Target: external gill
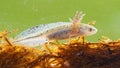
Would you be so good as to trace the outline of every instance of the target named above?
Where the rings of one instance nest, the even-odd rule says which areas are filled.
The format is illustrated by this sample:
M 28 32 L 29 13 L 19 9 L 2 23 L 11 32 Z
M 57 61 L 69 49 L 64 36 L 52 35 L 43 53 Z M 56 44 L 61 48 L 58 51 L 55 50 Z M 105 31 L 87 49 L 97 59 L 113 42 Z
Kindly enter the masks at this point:
M 76 13 L 72 21 L 73 24 L 72 29 L 72 33 L 77 33 L 79 31 L 79 27 L 78 26 L 82 24 L 83 15 L 84 16 L 86 15 L 81 12 L 83 11 L 79 12 L 76 12 Z

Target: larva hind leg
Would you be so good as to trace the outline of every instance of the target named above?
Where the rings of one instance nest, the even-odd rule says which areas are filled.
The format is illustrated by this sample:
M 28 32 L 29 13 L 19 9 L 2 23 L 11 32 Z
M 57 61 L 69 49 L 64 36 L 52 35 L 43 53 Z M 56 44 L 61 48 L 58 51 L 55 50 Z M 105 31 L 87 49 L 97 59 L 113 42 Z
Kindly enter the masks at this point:
M 47 43 L 43 45 L 45 49 L 45 51 L 49 52 L 51 55 L 52 53 L 49 47 L 50 43 L 51 42 L 47 42 Z

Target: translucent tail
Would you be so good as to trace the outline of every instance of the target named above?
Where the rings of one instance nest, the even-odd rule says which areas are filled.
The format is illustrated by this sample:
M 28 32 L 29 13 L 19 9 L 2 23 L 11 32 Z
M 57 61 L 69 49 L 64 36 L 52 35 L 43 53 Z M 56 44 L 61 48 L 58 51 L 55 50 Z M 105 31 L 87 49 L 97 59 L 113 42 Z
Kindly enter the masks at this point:
M 45 37 L 34 37 L 36 38 L 24 39 L 26 40 L 16 41 L 15 39 L 14 43 L 22 44 L 23 45 L 29 47 L 33 47 L 41 45 L 46 43 L 47 41 L 48 43 L 48 39 Z

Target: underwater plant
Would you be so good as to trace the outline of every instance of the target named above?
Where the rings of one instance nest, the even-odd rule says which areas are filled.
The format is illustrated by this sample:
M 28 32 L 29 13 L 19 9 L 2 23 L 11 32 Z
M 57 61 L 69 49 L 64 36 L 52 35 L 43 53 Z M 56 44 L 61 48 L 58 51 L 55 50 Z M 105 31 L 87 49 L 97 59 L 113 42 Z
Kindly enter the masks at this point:
M 79 37 L 79 38 L 72 39 L 70 40 L 70 44 L 64 43 L 63 44 L 59 43 L 53 43 L 45 44 L 43 45 L 44 49 L 44 50 L 36 48 L 26 47 L 25 47 L 22 45 L 13 43 L 10 41 L 4 40 L 5 42 L 0 44 L 0 68 L 35 68 L 119 68 L 120 64 L 120 40 L 115 41 L 111 40 L 108 38 L 104 37 L 104 39 L 101 39 L 101 41 L 95 43 L 91 42 L 87 42 L 84 38 L 84 44 L 83 42 L 83 38 Z M 8 43 L 10 42 L 11 44 Z

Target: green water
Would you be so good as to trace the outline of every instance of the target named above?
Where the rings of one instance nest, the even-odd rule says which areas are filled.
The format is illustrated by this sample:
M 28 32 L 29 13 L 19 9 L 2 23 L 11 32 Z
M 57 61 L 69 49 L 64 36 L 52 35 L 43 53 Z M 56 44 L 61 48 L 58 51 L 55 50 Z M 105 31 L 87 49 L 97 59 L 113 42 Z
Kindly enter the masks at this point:
M 98 30 L 98 33 L 94 35 L 87 38 L 88 40 L 93 41 L 100 39 L 102 35 L 110 37 L 112 39 L 116 39 L 120 38 L 120 22 L 119 24 L 120 18 L 120 0 L 0 0 L 0 31 L 6 30 L 10 31 L 15 29 L 19 29 L 20 30 L 16 32 L 11 34 L 10 36 L 13 37 L 15 36 L 22 31 L 32 26 L 34 26 L 40 24 L 56 22 L 65 21 L 69 21 L 68 19 L 69 17 L 73 17 L 76 11 L 82 11 L 87 14 L 86 15 L 83 20 L 83 22 L 88 23 L 89 21 L 96 20 L 96 22 L 95 26 Z

